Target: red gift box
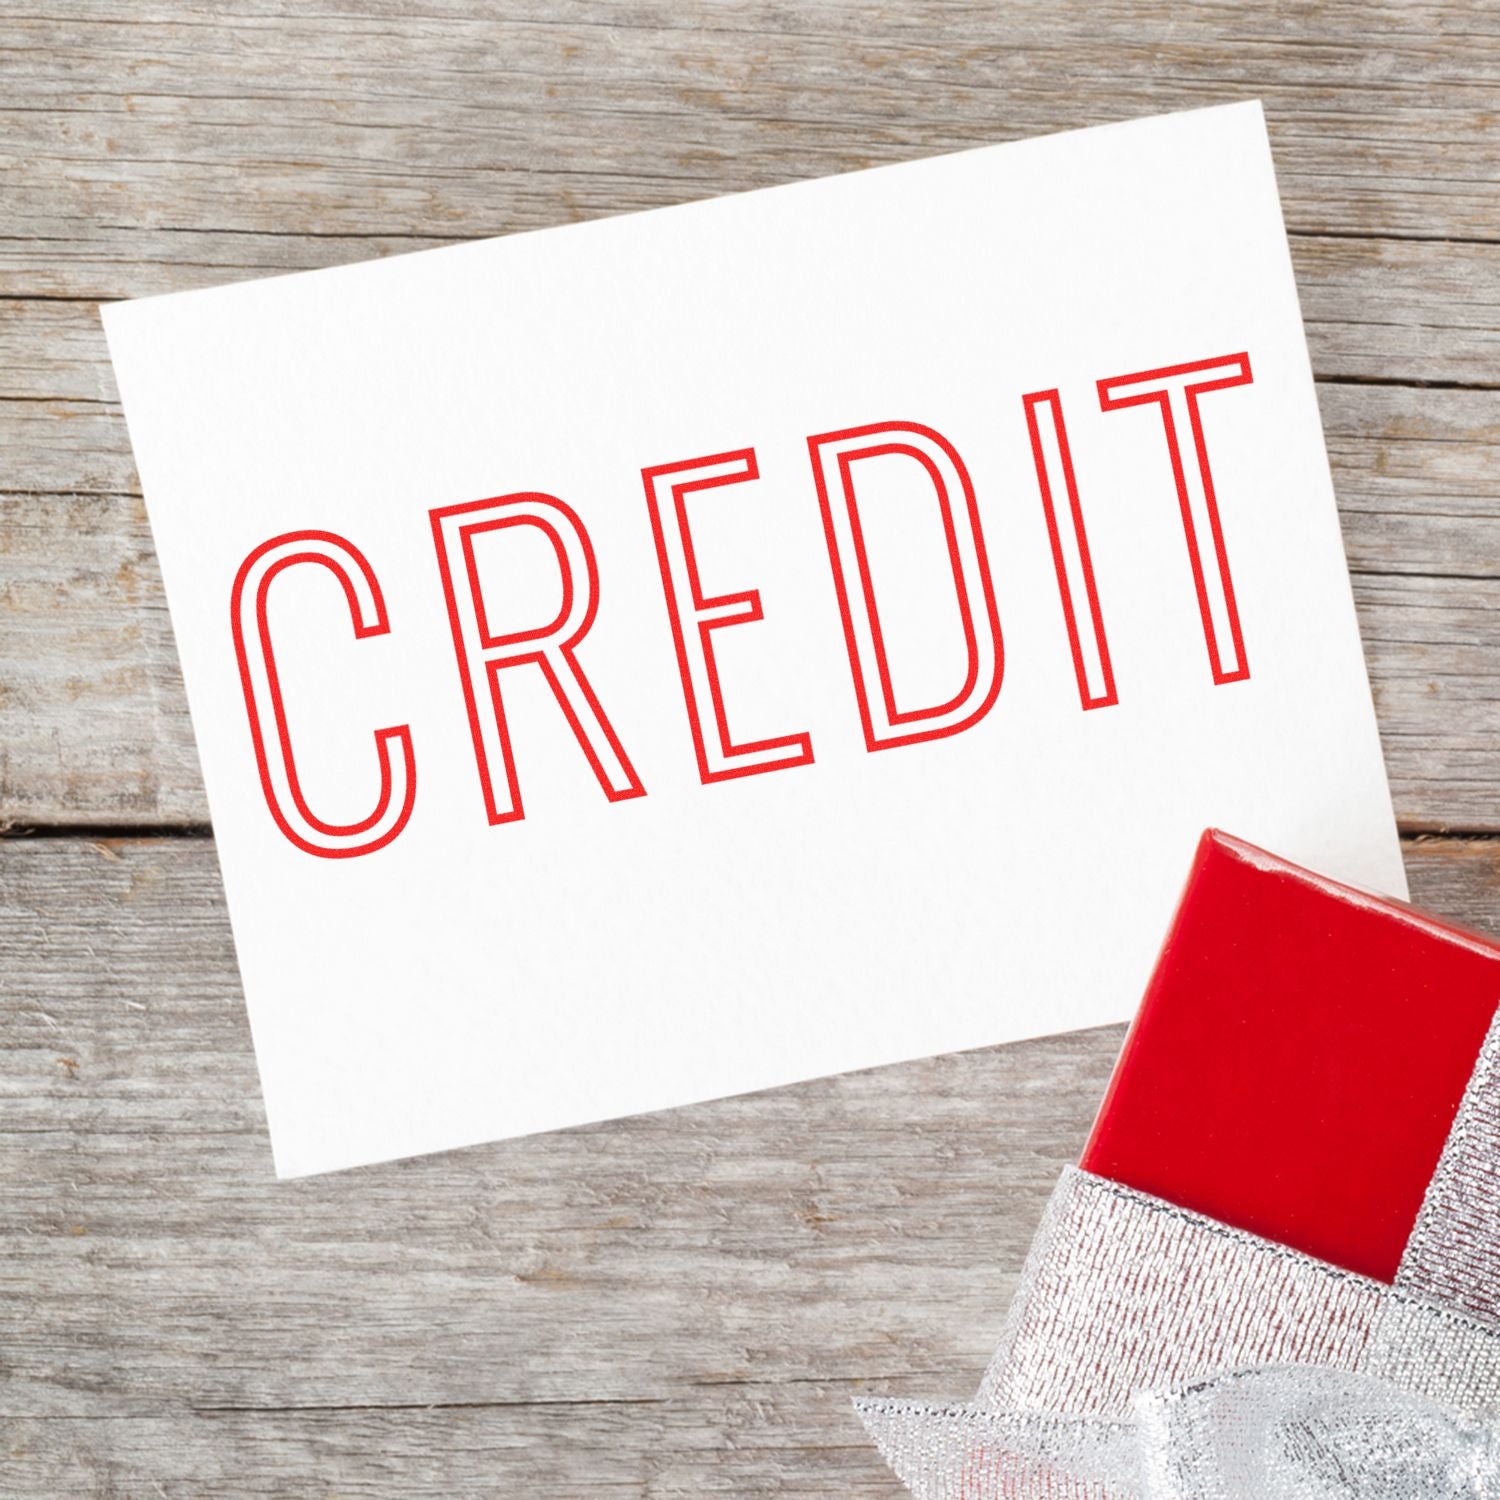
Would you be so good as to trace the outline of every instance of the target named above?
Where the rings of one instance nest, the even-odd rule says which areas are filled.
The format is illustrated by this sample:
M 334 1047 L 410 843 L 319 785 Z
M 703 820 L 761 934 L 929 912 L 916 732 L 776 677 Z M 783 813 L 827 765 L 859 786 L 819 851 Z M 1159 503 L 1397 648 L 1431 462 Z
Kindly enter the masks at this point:
M 1392 1282 L 1500 999 L 1500 946 L 1450 924 L 1319 876 L 1212 829 L 1203 836 L 1182 899 L 1080 1162 L 1083 1169 L 1381 1281 Z

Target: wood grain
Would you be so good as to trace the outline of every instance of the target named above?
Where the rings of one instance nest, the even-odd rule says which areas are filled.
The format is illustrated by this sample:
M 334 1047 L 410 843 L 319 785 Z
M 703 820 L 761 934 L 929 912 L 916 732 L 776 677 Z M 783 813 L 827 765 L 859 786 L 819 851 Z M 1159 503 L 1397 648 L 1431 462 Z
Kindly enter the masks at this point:
M 1102 121 L 1259 95 L 1266 103 L 1394 795 L 1406 829 L 1500 833 L 1500 173 L 1500 13 L 1459 0 L 1328 0 L 1295 6 L 1008 0 L 475 4 L 470 0 L 254 0 L 224 8 L 172 0 L 20 1 L 0 23 L 0 828 L 198 830 L 207 818 L 158 574 L 94 304 L 665 204 Z M 848 1397 L 865 1390 L 960 1399 L 974 1388 L 1047 1187 L 1080 1143 L 1119 1039 L 1114 1029 L 926 1061 L 636 1120 L 290 1184 L 274 1184 L 211 840 L 82 837 L 0 839 L 0 1493 L 19 1497 L 484 1496 L 897 1495 L 851 1417 Z M 1462 919 L 1500 929 L 1500 839 L 1409 838 L 1415 899 Z
M 0 1224 L 7 1230 L 0 1285 L 5 1494 L 234 1496 L 324 1492 L 344 1495 L 895 1494 L 848 1409 L 852 1395 L 879 1391 L 959 1400 L 978 1384 L 1028 1239 L 1057 1170 L 1079 1149 L 1121 1036 L 1117 1027 L 927 1060 L 651 1116 L 292 1183 L 274 1182 L 211 841 L 38 839 L 0 842 L 0 984 L 8 1014 L 0 1042 Z M 1415 898 L 1460 919 L 1500 928 L 1500 843 L 1426 838 L 1406 848 Z
M 282 0 L 257 0 L 220 11 L 152 0 L 76 1 L 58 13 L 8 11 L 4 35 L 17 85 L 6 98 L 7 140 L 17 170 L 7 187 L 22 292 L 99 295 L 124 239 L 138 227 L 184 238 L 150 257 L 165 269 L 196 258 L 192 236 L 215 258 L 235 234 L 443 238 L 498 233 L 1247 95 L 1263 96 L 1271 112 L 1282 187 L 1293 229 L 1494 242 L 1494 163 L 1499 142 L 1500 27 L 1491 8 L 1445 0 L 1336 1 L 1291 7 L 1015 0 L 1008 4 L 782 3 L 467 5 L 455 0 L 332 0 L 310 11 Z M 61 246 L 38 279 L 38 241 Z

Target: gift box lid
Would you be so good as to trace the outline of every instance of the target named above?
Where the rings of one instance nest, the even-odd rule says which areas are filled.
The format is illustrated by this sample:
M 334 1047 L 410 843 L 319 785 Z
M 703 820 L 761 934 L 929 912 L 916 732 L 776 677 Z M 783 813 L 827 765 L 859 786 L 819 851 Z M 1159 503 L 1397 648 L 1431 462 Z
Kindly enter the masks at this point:
M 1500 998 L 1500 945 L 1395 902 L 1338 884 L 1212 829 L 1200 841 L 1184 893 L 1081 1159 L 1084 1169 L 1382 1281 L 1392 1281 Z

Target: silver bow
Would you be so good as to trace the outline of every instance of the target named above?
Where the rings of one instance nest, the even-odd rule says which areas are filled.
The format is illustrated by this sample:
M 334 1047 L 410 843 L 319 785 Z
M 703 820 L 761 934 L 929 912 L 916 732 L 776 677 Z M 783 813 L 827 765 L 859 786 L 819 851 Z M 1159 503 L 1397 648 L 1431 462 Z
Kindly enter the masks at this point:
M 1235 1372 L 1181 1392 L 1141 1398 L 1137 1413 L 1145 1494 L 1159 1500 L 1228 1500 L 1231 1496 L 1301 1497 L 1305 1500 L 1496 1500 L 1500 1495 L 1500 1454 L 1493 1425 L 1364 1375 L 1304 1366 Z
M 1500 1500 L 1500 1437 L 1492 1424 L 1363 1375 L 1307 1365 L 1234 1371 L 1181 1390 L 1139 1394 L 1131 1418 L 1115 1421 L 987 1411 L 976 1407 L 933 1409 L 879 1401 L 857 1403 L 862 1418 L 904 1479 L 923 1500 L 998 1500 L 1002 1497 L 1105 1497 L 1109 1500 Z

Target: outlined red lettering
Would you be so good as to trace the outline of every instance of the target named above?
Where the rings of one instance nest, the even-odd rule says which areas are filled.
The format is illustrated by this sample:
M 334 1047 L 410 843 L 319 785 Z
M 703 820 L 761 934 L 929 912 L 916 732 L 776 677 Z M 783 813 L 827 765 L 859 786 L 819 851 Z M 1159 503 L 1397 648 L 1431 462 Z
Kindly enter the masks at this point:
M 430 519 L 488 820 L 491 826 L 524 818 L 524 810 L 501 689 L 504 670 L 534 665 L 542 672 L 609 802 L 646 795 L 643 787 L 576 656 L 577 648 L 594 622 L 598 603 L 598 570 L 590 539 L 578 515 L 560 499 L 542 493 L 522 492 L 431 510 Z M 538 528 L 553 545 L 562 586 L 562 602 L 555 619 L 534 628 L 497 633 L 489 625 L 474 550 L 475 536 L 519 526 Z M 494 772 L 497 765 L 503 773 L 498 786 Z
M 1081 705 L 1085 711 L 1115 705 L 1118 701 L 1110 654 L 1098 596 L 1086 528 L 1079 497 L 1059 392 L 1052 389 L 1025 394 L 1023 402 Z M 1059 488 L 1065 504 L 1058 503 Z M 1080 614 L 1079 600 L 1086 608 Z
M 758 590 L 708 596 L 702 590 L 686 502 L 691 494 L 759 478 L 753 447 L 641 470 L 700 780 L 705 784 L 811 763 L 814 758 L 810 734 L 799 733 L 735 743 L 731 737 L 712 636 L 719 629 L 764 619 Z M 703 703 L 711 704 L 714 734 L 704 733 Z
M 276 825 L 290 842 L 305 853 L 326 858 L 352 858 L 382 849 L 399 835 L 413 812 L 417 769 L 408 725 L 377 729 L 374 734 L 381 786 L 373 812 L 356 822 L 338 825 L 316 816 L 306 801 L 298 776 L 270 631 L 268 601 L 271 585 L 282 572 L 300 564 L 314 564 L 330 570 L 343 588 L 357 640 L 388 633 L 389 626 L 379 582 L 365 557 L 346 539 L 324 531 L 298 531 L 273 538 L 252 551 L 238 569 L 231 594 L 231 626 L 249 726 L 263 793 Z M 269 741 L 263 726 L 267 718 L 273 728 Z
M 1160 408 L 1214 683 L 1221 684 L 1248 679 L 1250 673 L 1199 411 L 1199 398 L 1206 393 L 1252 383 L 1249 354 L 1241 353 L 1100 380 L 1097 387 L 1102 411 L 1153 403 Z M 1184 465 L 1179 435 L 1184 419 L 1192 438 L 1195 463 Z M 1211 544 L 1211 557 L 1205 562 L 1205 536 Z
M 887 422 L 808 437 L 808 444 L 866 745 L 871 752 L 957 734 L 979 722 L 997 700 L 1003 674 L 1003 648 L 991 577 L 973 488 L 962 459 L 952 445 L 933 429 L 913 423 Z M 914 460 L 924 468 L 937 498 L 964 636 L 967 664 L 963 685 L 951 698 L 933 705 L 901 708 L 896 704 L 874 587 L 859 517 L 853 466 L 890 457 Z

